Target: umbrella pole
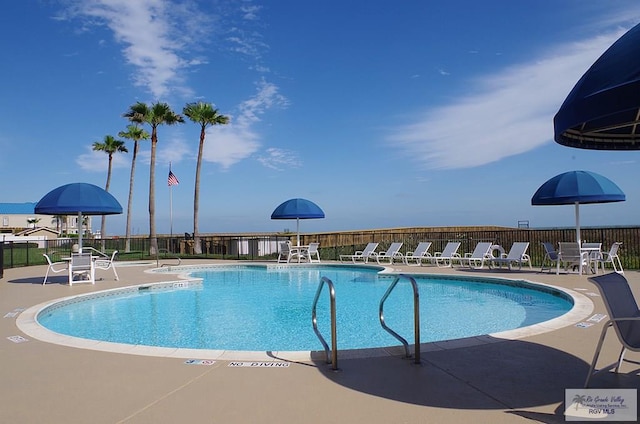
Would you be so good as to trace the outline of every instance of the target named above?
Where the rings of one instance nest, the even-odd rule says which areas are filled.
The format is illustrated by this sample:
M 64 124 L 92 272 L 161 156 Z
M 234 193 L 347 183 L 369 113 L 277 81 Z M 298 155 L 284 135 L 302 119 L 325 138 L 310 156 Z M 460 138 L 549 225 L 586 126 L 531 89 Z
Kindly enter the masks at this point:
M 575 209 L 576 229 L 576 237 L 578 245 L 581 246 L 580 222 L 579 209 L 579 202 L 575 202 Z
M 300 246 L 300 239 L 299 222 L 299 218 L 296 218 L 297 222 L 297 246 Z
M 82 213 L 80 210 L 78 213 L 78 225 L 77 223 L 78 229 L 78 239 L 79 253 L 82 253 L 82 249 L 83 245 L 82 241 L 83 239 L 83 234 Z

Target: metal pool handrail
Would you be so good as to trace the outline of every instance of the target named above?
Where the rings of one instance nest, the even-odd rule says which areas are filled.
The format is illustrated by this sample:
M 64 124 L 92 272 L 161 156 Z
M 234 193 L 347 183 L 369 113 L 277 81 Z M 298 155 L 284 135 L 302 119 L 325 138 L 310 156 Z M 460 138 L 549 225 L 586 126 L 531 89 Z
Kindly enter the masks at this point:
M 395 278 L 380 301 L 379 310 L 379 317 L 381 325 L 384 329 L 397 339 L 404 345 L 405 351 L 405 355 L 407 358 L 411 357 L 409 350 L 408 343 L 405 339 L 386 325 L 384 318 L 384 303 L 401 278 L 405 278 L 409 280 L 412 285 L 414 302 L 414 336 L 415 340 L 414 357 L 414 363 L 420 364 L 420 330 L 419 307 L 419 293 L 417 284 L 414 278 L 401 274 Z
M 337 340 L 336 317 L 336 305 L 334 284 L 328 277 L 322 277 L 315 295 L 312 310 L 312 317 L 313 329 L 325 349 L 326 363 L 332 363 L 332 370 L 338 370 Z M 317 316 L 316 312 L 317 304 L 320 294 L 325 284 L 328 286 L 330 298 L 331 330 L 332 347 L 331 350 L 331 361 L 329 358 L 329 347 L 325 340 L 322 336 L 318 329 L 317 322 Z

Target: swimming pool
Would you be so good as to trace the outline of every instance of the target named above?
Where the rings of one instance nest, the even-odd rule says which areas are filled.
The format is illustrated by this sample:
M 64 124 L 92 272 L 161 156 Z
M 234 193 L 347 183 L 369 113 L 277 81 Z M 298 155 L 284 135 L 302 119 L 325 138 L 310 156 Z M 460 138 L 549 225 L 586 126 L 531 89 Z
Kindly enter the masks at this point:
M 321 275 L 330 278 L 335 284 L 338 326 L 338 349 L 355 349 L 398 345 L 398 341 L 381 328 L 378 317 L 378 303 L 396 275 L 379 273 L 380 268 L 345 266 L 259 266 L 239 265 L 210 267 L 191 272 L 191 276 L 203 280 L 155 286 L 143 286 L 78 297 L 46 307 L 37 316 L 38 323 L 53 331 L 77 337 L 136 345 L 244 351 L 306 351 L 323 349 L 311 326 L 311 306 Z M 524 282 L 498 279 L 423 275 L 414 275 L 420 291 L 421 337 L 423 342 L 455 339 L 499 332 L 530 325 L 558 317 L 572 308 L 571 297 L 557 290 Z M 385 320 L 388 325 L 411 342 L 413 319 L 413 300 L 410 285 L 401 281 L 385 304 Z M 318 327 L 323 334 L 329 335 L 329 300 L 325 291 L 318 305 Z

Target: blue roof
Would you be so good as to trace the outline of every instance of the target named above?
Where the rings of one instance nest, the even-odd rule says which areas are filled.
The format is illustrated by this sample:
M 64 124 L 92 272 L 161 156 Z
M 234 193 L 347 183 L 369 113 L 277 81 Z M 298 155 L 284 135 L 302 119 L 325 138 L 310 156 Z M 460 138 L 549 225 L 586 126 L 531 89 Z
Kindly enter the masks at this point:
M 34 208 L 35 210 L 36 201 L 31 203 L 0 203 L 0 214 L 34 214 Z

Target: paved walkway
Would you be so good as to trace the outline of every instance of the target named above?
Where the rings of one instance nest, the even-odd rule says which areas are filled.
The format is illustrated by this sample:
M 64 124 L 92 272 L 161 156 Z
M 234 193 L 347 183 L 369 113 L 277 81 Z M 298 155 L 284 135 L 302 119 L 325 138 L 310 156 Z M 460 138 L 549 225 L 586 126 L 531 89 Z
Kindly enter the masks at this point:
M 352 352 L 340 352 L 338 373 L 323 362 L 324 355 L 313 354 L 308 358 L 287 358 L 287 367 L 232 367 L 233 359 L 248 360 L 253 358 L 218 357 L 211 365 L 189 365 L 180 357 L 158 357 L 117 353 L 63 346 L 42 341 L 20 331 L 16 322 L 22 310 L 52 299 L 109 288 L 173 279 L 173 276 L 144 273 L 148 266 L 118 267 L 120 281 L 114 281 L 111 271 L 97 272 L 104 279 L 94 286 L 81 284 L 70 287 L 64 284 L 66 276 L 54 275 L 52 284 L 40 285 L 46 268 L 42 266 L 5 270 L 0 285 L 0 311 L 4 317 L 0 322 L 0 382 L 0 423 L 226 423 L 440 423 L 463 422 L 486 423 L 563 423 L 565 389 L 582 387 L 604 321 L 585 328 L 574 325 L 596 314 L 606 314 L 595 287 L 583 276 L 500 271 L 485 272 L 431 267 L 393 267 L 401 271 L 503 276 L 560 286 L 582 294 L 581 298 L 594 301 L 561 328 L 544 332 L 516 333 L 519 338 L 507 339 L 489 336 L 421 345 L 422 364 L 417 365 L 391 348 L 386 355 L 363 357 Z M 605 374 L 592 379 L 592 386 L 600 388 L 640 388 L 640 379 L 627 364 L 622 375 Z M 601 357 L 612 362 L 620 349 L 612 332 Z M 628 270 L 625 276 L 640 293 L 640 273 Z M 276 354 L 266 355 L 275 363 L 283 363 Z

